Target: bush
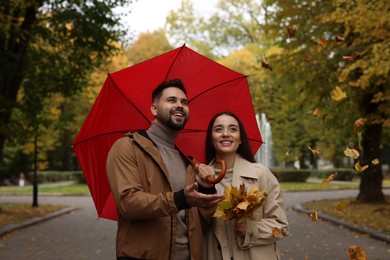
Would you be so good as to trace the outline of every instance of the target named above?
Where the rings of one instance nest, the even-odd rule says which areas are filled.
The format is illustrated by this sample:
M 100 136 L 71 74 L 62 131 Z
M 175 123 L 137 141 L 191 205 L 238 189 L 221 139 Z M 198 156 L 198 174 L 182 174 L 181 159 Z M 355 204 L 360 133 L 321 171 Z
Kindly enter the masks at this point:
M 309 177 L 311 174 L 311 170 L 307 169 L 281 169 L 277 168 L 279 169 L 271 169 L 271 171 L 275 176 L 278 180 L 280 182 L 306 182 Z
M 331 169 L 320 169 L 312 170 L 311 176 L 323 179 L 326 178 L 333 173 L 337 172 L 337 175 L 335 179 L 336 180 L 348 181 L 352 181 L 354 177 L 358 176 L 357 175 L 357 173 L 355 169 L 351 168 L 333 168 Z
M 40 183 L 60 182 L 63 181 L 73 181 L 77 183 L 86 183 L 84 176 L 82 172 L 83 171 L 38 171 L 37 174 L 38 179 L 37 182 Z M 30 171 L 29 176 L 29 182 L 32 182 L 34 173 Z

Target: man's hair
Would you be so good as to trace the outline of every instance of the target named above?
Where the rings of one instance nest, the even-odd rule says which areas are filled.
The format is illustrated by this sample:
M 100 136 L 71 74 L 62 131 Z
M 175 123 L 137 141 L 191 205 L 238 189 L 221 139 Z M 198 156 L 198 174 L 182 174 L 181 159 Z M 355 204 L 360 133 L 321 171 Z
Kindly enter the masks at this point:
M 163 90 L 169 87 L 175 87 L 181 90 L 187 95 L 185 87 L 182 81 L 182 80 L 175 78 L 176 79 L 167 80 L 160 83 L 154 90 L 152 94 L 152 102 L 154 102 L 162 96 L 162 94 Z

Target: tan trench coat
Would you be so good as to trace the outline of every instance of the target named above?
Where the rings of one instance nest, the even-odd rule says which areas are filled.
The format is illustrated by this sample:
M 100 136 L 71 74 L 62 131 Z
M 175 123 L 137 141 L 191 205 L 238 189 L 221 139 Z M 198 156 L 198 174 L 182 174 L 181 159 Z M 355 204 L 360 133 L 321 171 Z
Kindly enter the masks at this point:
M 223 259 L 224 260 L 231 260 L 230 251 L 234 250 L 234 260 L 265 260 L 280 259 L 280 255 L 275 242 L 288 235 L 288 223 L 283 200 L 279 184 L 277 180 L 267 167 L 257 163 L 251 163 L 237 155 L 234 165 L 233 171 L 232 186 L 238 187 L 244 182 L 249 191 L 253 186 L 258 186 L 260 190 L 266 190 L 268 195 L 264 203 L 256 212 L 254 218 L 247 220 L 247 232 L 245 238 L 235 237 L 235 242 L 233 248 L 229 248 L 223 220 L 219 219 L 214 219 L 212 224 L 213 226 L 206 234 L 204 242 L 204 259 L 215 260 Z M 274 227 L 281 229 L 281 235 L 276 238 L 271 234 Z
M 175 239 L 176 214 L 179 212 L 175 205 L 168 172 L 158 149 L 149 139 L 137 133 L 119 139 L 114 143 L 109 153 L 106 166 L 108 180 L 117 205 L 118 217 L 118 224 L 116 248 L 117 257 L 125 256 L 143 259 L 172 259 Z M 201 209 L 195 207 L 187 210 L 187 223 L 190 243 L 191 259 L 202 260 L 202 228 L 207 226 L 216 208 Z M 186 172 L 186 185 L 192 184 L 195 180 L 192 167 L 188 165 Z

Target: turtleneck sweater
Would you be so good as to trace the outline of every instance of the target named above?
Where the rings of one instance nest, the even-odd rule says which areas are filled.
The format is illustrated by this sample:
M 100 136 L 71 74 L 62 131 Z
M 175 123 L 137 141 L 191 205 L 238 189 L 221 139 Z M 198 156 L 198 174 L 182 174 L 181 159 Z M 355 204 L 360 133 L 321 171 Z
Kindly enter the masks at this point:
M 152 140 L 157 146 L 160 152 L 169 174 L 169 178 L 172 189 L 175 192 L 185 188 L 185 184 L 186 170 L 185 165 L 179 152 L 175 146 L 175 142 L 178 135 L 178 132 L 171 130 L 160 123 L 156 120 L 153 120 L 151 126 L 146 132 Z M 174 259 L 190 259 L 188 240 L 188 232 L 186 222 L 186 210 L 180 210 L 176 218 L 176 244 L 175 248 Z

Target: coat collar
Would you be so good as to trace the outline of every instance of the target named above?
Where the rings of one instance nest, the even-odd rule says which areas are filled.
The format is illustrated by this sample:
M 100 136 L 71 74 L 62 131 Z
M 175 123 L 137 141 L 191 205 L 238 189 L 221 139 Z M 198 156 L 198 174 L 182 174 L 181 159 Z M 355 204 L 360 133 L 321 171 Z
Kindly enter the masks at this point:
M 243 158 L 238 154 L 236 156 L 233 168 L 233 174 L 240 177 L 245 178 L 259 179 L 257 174 L 256 169 L 252 163 L 248 161 Z

